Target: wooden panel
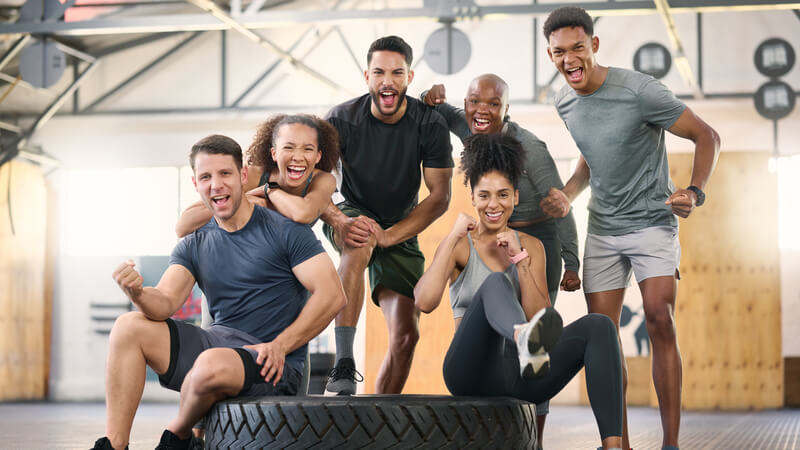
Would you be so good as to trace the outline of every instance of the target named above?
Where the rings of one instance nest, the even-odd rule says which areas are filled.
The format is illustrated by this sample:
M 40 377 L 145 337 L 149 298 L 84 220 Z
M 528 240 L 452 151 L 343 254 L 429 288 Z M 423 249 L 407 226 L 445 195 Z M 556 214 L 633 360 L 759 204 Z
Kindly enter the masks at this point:
M 0 400 L 19 399 L 43 399 L 46 392 L 49 342 L 46 338 L 46 319 L 48 308 L 45 301 L 45 275 L 46 219 L 47 213 L 45 184 L 40 168 L 14 161 L 0 168 Z M 10 208 L 7 202 L 10 176 Z
M 696 210 L 689 220 L 681 220 L 680 239 L 683 252 L 676 315 L 679 342 L 683 359 L 683 407 L 689 409 L 754 409 L 780 407 L 783 401 L 780 304 L 779 258 L 777 242 L 777 178 L 767 170 L 768 153 L 727 152 L 723 154 L 706 190 L 708 198 L 707 204 Z M 671 176 L 677 186 L 686 186 L 690 178 L 693 154 L 672 154 L 670 158 Z
M 442 302 L 438 308 L 430 314 L 422 314 L 420 321 L 420 340 L 417 346 L 409 378 L 402 393 L 448 394 L 442 375 L 442 364 L 454 332 L 454 323 L 449 301 L 449 292 L 446 288 Z M 430 264 L 438 244 L 450 231 L 459 213 L 463 211 L 474 215 L 474 208 L 471 204 L 469 191 L 462 182 L 463 176 L 456 172 L 453 180 L 450 206 L 447 212 L 429 227 L 419 236 L 420 246 L 426 258 L 426 268 Z M 366 333 L 365 393 L 373 393 L 377 374 L 386 352 L 388 341 L 386 326 L 382 313 L 369 299 L 366 306 Z M 427 191 L 424 184 L 420 191 L 420 198 L 427 196 Z
M 785 397 L 784 406 L 789 407 L 800 407 L 800 357 L 786 357 L 784 360 L 785 373 L 784 377 L 785 385 Z

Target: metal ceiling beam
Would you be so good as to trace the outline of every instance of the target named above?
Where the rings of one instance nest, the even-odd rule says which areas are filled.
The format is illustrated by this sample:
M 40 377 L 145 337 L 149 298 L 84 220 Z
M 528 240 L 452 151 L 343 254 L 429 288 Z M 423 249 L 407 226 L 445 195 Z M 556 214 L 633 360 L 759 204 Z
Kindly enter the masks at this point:
M 30 38 L 30 35 L 24 35 L 18 39 L 0 59 L 0 70 L 8 64 L 13 58 L 25 45 Z
M 72 35 L 122 34 L 127 33 L 153 33 L 181 31 L 219 30 L 239 27 L 243 30 L 261 29 L 295 23 L 315 23 L 337 21 L 361 20 L 424 19 L 441 20 L 442 9 L 433 7 L 399 9 L 372 9 L 297 11 L 269 11 L 241 15 L 235 24 L 204 14 L 184 14 L 145 16 L 111 19 L 101 19 L 72 22 L 39 22 L 0 24 L 0 34 L 22 33 Z M 580 6 L 594 16 L 643 14 L 657 13 L 653 0 L 641 0 L 621 1 L 608 0 L 604 2 L 566 2 L 539 4 L 495 5 L 478 7 L 477 12 L 466 12 L 470 17 L 503 18 L 512 15 L 545 15 L 560 6 Z M 670 7 L 672 12 L 714 12 L 726 10 L 741 11 L 753 10 L 800 9 L 800 2 L 789 0 L 705 0 L 701 3 L 694 0 L 671 0 Z M 217 5 L 208 0 L 190 0 L 196 4 L 205 5 L 224 13 Z M 455 20 L 464 18 L 459 7 L 446 17 Z
M 696 99 L 702 99 L 703 95 L 684 50 L 683 45 L 673 19 L 670 4 L 665 0 L 654 0 L 655 5 L 664 23 L 673 48 L 675 64 L 685 84 L 689 85 L 692 89 Z
M 203 32 L 197 32 L 192 34 L 157 57 L 135 73 L 109 90 L 104 94 L 99 97 L 89 105 L 84 108 L 86 110 L 92 110 L 99 104 L 119 91 L 145 73 L 176 52 L 181 49 L 199 36 L 203 34 Z
M 252 41 L 273 52 L 291 64 L 297 69 L 304 72 L 326 85 L 336 90 L 347 92 L 342 86 L 321 73 L 310 67 L 290 54 L 268 39 L 256 33 L 240 22 L 218 6 L 211 0 L 186 0 L 190 3 L 209 12 L 215 18 Z

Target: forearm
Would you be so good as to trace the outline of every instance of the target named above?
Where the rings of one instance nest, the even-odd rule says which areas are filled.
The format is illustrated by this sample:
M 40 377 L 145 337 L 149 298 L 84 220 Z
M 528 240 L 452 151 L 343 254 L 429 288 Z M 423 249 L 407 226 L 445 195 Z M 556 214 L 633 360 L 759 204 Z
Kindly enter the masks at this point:
M 521 305 L 526 316 L 526 320 L 530 320 L 536 312 L 543 308 L 552 306 L 548 297 L 546 286 L 539 286 L 536 280 L 535 273 L 535 267 L 530 256 L 517 264 L 517 269 L 520 283 Z
M 557 232 L 561 245 L 561 255 L 564 262 L 564 266 L 565 270 L 579 271 L 580 265 L 578 251 L 578 242 L 576 225 L 573 213 L 570 211 L 565 217 L 556 219 Z
M 153 287 L 144 287 L 141 293 L 137 298 L 130 298 L 134 305 L 147 317 L 152 320 L 159 321 L 163 321 L 170 317 L 179 309 L 182 304 L 174 305 L 175 302 L 168 296 L 158 289 Z
M 704 189 L 705 186 L 715 166 L 718 159 L 720 143 L 719 135 L 715 131 L 709 127 L 707 132 L 700 135 L 695 142 L 695 151 L 691 181 L 691 185 Z
M 189 206 L 183 213 L 182 213 L 177 222 L 175 230 L 178 237 L 183 237 L 189 234 L 203 226 L 212 218 L 213 214 L 201 200 Z
M 325 329 L 345 304 L 345 297 L 340 284 L 323 290 L 319 289 L 311 295 L 295 321 L 272 341 L 281 346 L 287 354 L 304 345 Z
M 445 287 L 453 268 L 454 251 L 459 239 L 449 234 L 438 246 L 431 264 L 414 287 L 414 295 L 416 307 L 425 313 L 430 313 L 440 304 Z
M 590 178 L 590 172 L 589 167 L 584 158 L 580 156 L 578 163 L 574 172 L 562 190 L 572 203 L 580 193 L 588 187 Z
M 388 240 L 383 247 L 389 247 L 405 241 L 419 234 L 439 217 L 447 210 L 450 199 L 449 184 L 446 190 L 442 190 L 436 193 L 432 193 L 416 206 L 406 218 L 385 230 Z
M 327 206 L 327 204 L 320 204 L 312 199 L 305 197 L 296 196 L 279 189 L 272 189 L 269 194 L 268 197 L 275 210 L 284 216 L 296 222 L 308 224 L 316 220 Z
M 325 207 L 320 217 L 323 221 L 332 227 L 336 228 L 349 219 L 331 200 L 329 201 Z

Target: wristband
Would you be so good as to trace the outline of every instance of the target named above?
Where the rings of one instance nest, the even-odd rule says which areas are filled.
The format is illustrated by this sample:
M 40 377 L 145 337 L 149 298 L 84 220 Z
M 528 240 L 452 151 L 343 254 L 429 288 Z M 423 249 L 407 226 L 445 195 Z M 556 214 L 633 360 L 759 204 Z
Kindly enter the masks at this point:
M 529 256 L 526 250 L 524 248 L 521 252 L 514 256 L 510 258 L 511 263 L 516 264 L 518 263 Z
M 265 196 L 269 196 L 268 195 L 271 190 L 277 189 L 280 189 L 280 185 L 277 182 L 273 181 L 268 181 L 264 186 L 264 192 Z

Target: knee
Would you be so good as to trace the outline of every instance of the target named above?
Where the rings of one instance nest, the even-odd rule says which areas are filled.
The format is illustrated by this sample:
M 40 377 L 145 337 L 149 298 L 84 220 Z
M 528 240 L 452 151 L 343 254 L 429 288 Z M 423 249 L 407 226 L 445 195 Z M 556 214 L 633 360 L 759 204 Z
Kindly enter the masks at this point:
M 373 245 L 368 245 L 364 247 L 346 247 L 342 250 L 341 257 L 341 265 L 345 266 L 349 269 L 363 271 L 368 265 L 372 255 L 374 247 Z
M 122 344 L 130 344 L 138 342 L 138 338 L 142 336 L 142 330 L 150 320 L 144 316 L 144 314 L 138 311 L 132 311 L 120 315 L 116 320 L 112 328 L 109 338 L 109 345 L 112 347 Z
M 205 395 L 218 392 L 224 389 L 228 385 L 225 374 L 226 371 L 224 365 L 215 363 L 215 354 L 219 349 L 210 349 L 202 352 L 195 361 L 190 371 L 187 375 L 187 384 L 183 387 L 190 390 L 197 395 Z
M 497 298 L 506 298 L 510 296 L 504 294 L 504 292 L 509 292 L 514 293 L 514 289 L 509 279 L 501 272 L 493 272 L 486 278 L 479 289 L 479 291 L 475 297 L 488 299 Z
M 390 339 L 390 347 L 392 352 L 401 355 L 407 356 L 413 354 L 415 348 L 420 336 L 418 328 L 415 324 L 400 328 L 391 332 Z
M 656 308 L 653 308 L 646 312 L 646 321 L 647 327 L 651 340 L 655 341 L 664 340 L 674 340 L 676 334 L 675 329 L 672 307 L 668 304 L 663 304 Z

